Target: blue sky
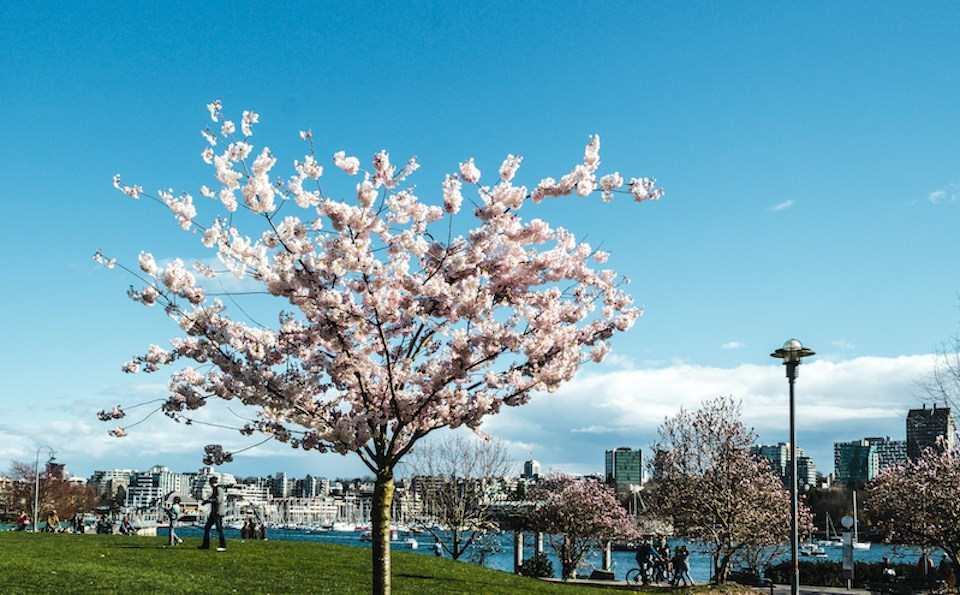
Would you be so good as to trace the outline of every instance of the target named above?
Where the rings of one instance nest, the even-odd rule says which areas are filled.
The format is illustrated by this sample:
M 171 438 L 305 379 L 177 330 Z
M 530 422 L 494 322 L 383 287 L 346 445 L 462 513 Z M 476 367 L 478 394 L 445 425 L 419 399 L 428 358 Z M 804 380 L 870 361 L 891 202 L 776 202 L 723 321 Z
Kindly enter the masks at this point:
M 818 352 L 798 380 L 798 441 L 829 471 L 833 442 L 877 434 L 902 439 L 905 410 L 919 403 L 915 380 L 930 366 L 930 354 L 960 323 L 955 231 L 960 213 L 960 12 L 955 3 L 576 3 L 438 2 L 413 5 L 370 3 L 263 4 L 121 3 L 20 5 L 7 7 L 0 28 L 0 194 L 8 206 L 3 320 L 0 460 L 33 460 L 39 447 L 50 445 L 75 474 L 111 467 L 145 468 L 158 462 L 182 470 L 197 468 L 204 443 L 244 446 L 234 434 L 201 434 L 154 418 L 122 441 L 108 439 L 95 411 L 163 394 L 163 377 L 124 376 L 119 365 L 151 343 L 165 344 L 176 329 L 124 297 L 130 279 L 96 266 L 89 257 L 98 248 L 132 265 L 141 249 L 163 258 L 197 255 L 195 246 L 154 205 L 125 198 L 110 185 L 115 172 L 151 191 L 167 187 L 194 192 L 210 179 L 198 131 L 210 123 L 204 105 L 217 97 L 234 117 L 247 108 L 262 116 L 253 141 L 268 144 L 286 165 L 303 155 L 297 131 L 312 128 L 322 155 L 343 149 L 364 159 L 385 148 L 399 161 L 416 154 L 423 166 L 413 179 L 424 199 L 470 155 L 491 172 L 508 152 L 525 156 L 519 179 L 531 186 L 544 176 L 559 176 L 579 159 L 589 134 L 601 134 L 603 170 L 657 178 L 668 194 L 656 204 L 570 199 L 523 215 L 546 217 L 612 252 L 610 265 L 633 279 L 630 292 L 647 313 L 632 330 L 614 342 L 614 358 L 589 368 L 565 390 L 491 419 L 486 430 L 509 444 L 517 458 L 537 457 L 545 467 L 587 472 L 602 469 L 603 450 L 622 445 L 647 448 L 664 416 L 723 393 L 744 399 L 744 416 L 766 443 L 787 440 L 786 380 L 769 353 L 794 336 Z M 231 472 L 339 475 L 363 472 L 356 459 L 301 453 L 277 446 L 261 448 L 233 464 Z

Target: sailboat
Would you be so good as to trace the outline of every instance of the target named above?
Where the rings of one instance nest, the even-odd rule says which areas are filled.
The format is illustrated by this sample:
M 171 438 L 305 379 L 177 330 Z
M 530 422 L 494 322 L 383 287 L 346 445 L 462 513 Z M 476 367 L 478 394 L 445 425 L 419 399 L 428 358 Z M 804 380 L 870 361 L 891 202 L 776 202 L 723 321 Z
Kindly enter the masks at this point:
M 826 534 L 826 538 L 819 541 L 819 545 L 826 547 L 842 547 L 843 543 L 841 538 L 832 522 L 832 519 L 828 511 L 825 515 L 826 519 L 825 526 Z
M 854 521 L 853 542 L 852 540 L 853 549 L 857 549 L 862 550 L 869 549 L 871 545 L 870 542 L 860 542 L 858 535 L 858 523 L 857 500 L 857 494 L 855 488 L 853 491 L 853 515 Z

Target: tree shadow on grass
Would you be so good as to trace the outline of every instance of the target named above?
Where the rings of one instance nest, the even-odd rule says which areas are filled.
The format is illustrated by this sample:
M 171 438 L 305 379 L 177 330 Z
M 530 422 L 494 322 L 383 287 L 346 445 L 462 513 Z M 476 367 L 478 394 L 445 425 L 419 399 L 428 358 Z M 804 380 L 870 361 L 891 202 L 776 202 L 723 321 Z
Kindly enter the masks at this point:
M 439 581 L 462 584 L 462 580 L 449 577 L 439 577 L 431 575 L 421 575 L 405 573 L 398 573 L 394 572 L 392 576 L 395 578 L 413 579 L 420 580 Z
M 174 549 L 164 543 L 160 544 L 150 544 L 144 543 L 140 544 L 132 543 L 124 543 L 122 544 L 110 544 L 104 547 L 111 549 L 140 549 L 163 550 Z

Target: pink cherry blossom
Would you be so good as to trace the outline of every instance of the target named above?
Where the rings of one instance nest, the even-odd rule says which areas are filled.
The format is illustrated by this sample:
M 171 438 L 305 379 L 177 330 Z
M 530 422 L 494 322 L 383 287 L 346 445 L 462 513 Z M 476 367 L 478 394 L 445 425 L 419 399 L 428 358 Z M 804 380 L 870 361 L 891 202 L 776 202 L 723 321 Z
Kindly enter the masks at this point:
M 516 174 L 523 158 L 520 156 L 516 156 L 509 154 L 500 167 L 499 173 L 502 180 L 508 182 L 512 180 Z
M 252 135 L 252 125 L 259 122 L 259 114 L 251 111 L 242 111 L 241 130 L 244 136 L 248 137 Z
M 465 162 L 461 162 L 459 167 L 461 178 L 468 183 L 477 183 L 481 176 L 481 172 L 476 166 L 472 157 Z
M 541 479 L 528 495 L 535 505 L 527 520 L 531 527 L 545 533 L 549 544 L 555 551 L 561 562 L 561 579 L 572 578 L 584 554 L 592 548 L 603 548 L 608 542 L 634 540 L 640 537 L 633 520 L 621 505 L 611 488 L 597 481 L 590 479 L 577 480 L 567 475 L 555 473 Z
M 942 549 L 951 559 L 955 568 L 960 568 L 960 448 L 951 446 L 943 437 L 935 447 L 926 449 L 917 461 L 908 461 L 902 465 L 884 468 L 868 488 L 869 497 L 866 502 L 866 513 L 875 520 L 889 542 L 914 544 L 920 546 Z
M 740 421 L 740 403 L 731 397 L 719 397 L 703 403 L 701 409 L 692 412 L 685 409 L 664 421 L 659 430 L 659 439 L 653 446 L 652 481 L 648 505 L 652 506 L 659 515 L 672 518 L 676 535 L 702 543 L 710 549 L 718 582 L 724 582 L 732 563 L 755 548 L 766 548 L 775 556 L 778 547 L 790 539 L 791 497 L 779 478 L 774 475 L 766 461 L 749 453 L 756 436 Z M 800 532 L 806 532 L 812 525 L 809 510 L 801 504 L 798 520 Z
M 360 162 L 358 158 L 352 156 L 347 158 L 344 151 L 338 151 L 333 155 L 334 164 L 339 168 L 349 175 L 353 175 L 357 173 L 360 166 Z

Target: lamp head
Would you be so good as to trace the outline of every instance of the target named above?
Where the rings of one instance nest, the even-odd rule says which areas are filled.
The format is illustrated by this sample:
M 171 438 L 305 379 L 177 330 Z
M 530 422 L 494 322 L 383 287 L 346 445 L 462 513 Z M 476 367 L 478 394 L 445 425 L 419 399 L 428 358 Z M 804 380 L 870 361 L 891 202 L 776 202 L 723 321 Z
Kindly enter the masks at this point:
M 814 355 L 816 352 L 804 347 L 797 339 L 790 339 L 784 343 L 783 347 L 770 354 L 773 357 L 779 358 L 784 360 L 784 364 L 790 364 L 792 363 L 799 364 L 803 357 Z

